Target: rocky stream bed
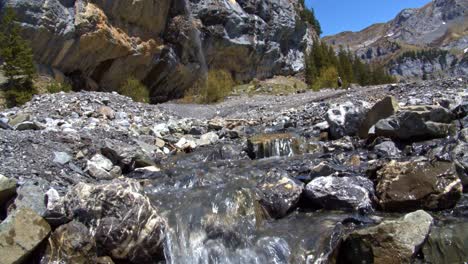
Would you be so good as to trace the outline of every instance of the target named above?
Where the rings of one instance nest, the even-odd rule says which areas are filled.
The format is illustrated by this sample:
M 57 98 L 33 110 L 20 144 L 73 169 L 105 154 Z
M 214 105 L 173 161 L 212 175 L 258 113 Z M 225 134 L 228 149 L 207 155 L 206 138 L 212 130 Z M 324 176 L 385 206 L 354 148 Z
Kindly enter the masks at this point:
M 282 96 L 261 95 L 233 97 L 218 105 L 142 104 L 115 93 L 82 92 L 39 95 L 22 107 L 3 110 L 0 116 L 0 263 L 271 263 L 463 263 L 468 261 L 468 196 L 463 192 L 468 187 L 468 82 L 461 78 L 425 82 L 366 87 L 351 90 L 311 92 Z

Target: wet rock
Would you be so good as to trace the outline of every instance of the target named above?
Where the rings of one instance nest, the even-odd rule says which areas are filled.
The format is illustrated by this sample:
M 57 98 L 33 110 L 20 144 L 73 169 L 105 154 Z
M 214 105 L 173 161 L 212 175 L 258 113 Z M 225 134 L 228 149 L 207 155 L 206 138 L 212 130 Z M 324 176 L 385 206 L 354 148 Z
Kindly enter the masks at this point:
M 398 149 L 393 141 L 386 141 L 379 144 L 374 147 L 374 151 L 376 152 L 379 157 L 384 157 L 388 158 L 397 157 L 401 154 L 401 151 Z
M 247 151 L 250 158 L 255 159 L 259 159 L 271 157 L 288 156 L 293 156 L 294 154 L 299 152 L 298 148 L 298 143 L 296 139 L 290 134 L 261 134 L 252 137 L 248 139 L 247 144 Z
M 383 99 L 375 104 L 368 112 L 359 129 L 359 138 L 366 138 L 368 135 L 369 129 L 376 124 L 379 120 L 384 119 L 389 117 L 397 112 L 399 107 L 396 99 L 392 96 L 388 96 Z
M 116 181 L 104 184 L 95 185 L 80 183 L 73 188 L 65 197 L 65 205 L 69 216 L 85 224 L 89 229 L 94 230 L 93 233 L 98 246 L 101 248 L 114 259 L 126 260 L 135 263 L 152 263 L 150 261 L 161 258 L 163 236 L 162 231 L 165 227 L 165 223 L 158 213 L 151 205 L 147 197 L 142 192 L 142 188 L 138 182 L 129 180 L 127 181 Z
M 15 179 L 12 179 L 0 174 L 0 208 L 2 208 L 9 199 L 13 197 L 16 192 L 16 185 L 17 183 Z
M 457 142 L 457 144 L 453 149 L 451 153 L 455 166 L 464 188 L 464 192 L 468 192 L 468 143 L 464 142 Z
M 409 211 L 418 209 L 435 210 L 440 210 L 454 207 L 461 196 L 462 190 L 462 184 L 455 171 L 453 164 L 449 162 L 438 162 L 430 163 L 426 161 L 414 161 L 402 162 L 392 161 L 377 172 L 377 181 L 376 192 L 379 199 L 380 206 L 387 211 Z
M 466 247 L 468 240 L 468 222 L 458 223 L 445 224 L 441 226 L 433 227 L 426 242 L 423 247 L 424 260 L 429 263 L 464 263 L 468 258 L 468 254 Z
M 352 136 L 356 135 L 362 122 L 363 122 L 369 109 L 368 103 L 364 102 L 358 102 L 354 103 L 350 102 L 344 103 L 333 107 L 327 111 L 326 119 L 330 126 L 329 130 L 332 138 L 337 139 L 341 138 L 345 136 Z
M 420 210 L 405 215 L 404 217 L 394 220 L 387 220 L 376 226 L 362 229 L 351 233 L 348 237 L 346 237 L 340 248 L 338 256 L 338 263 L 364 263 L 389 264 L 410 263 L 418 252 L 429 233 L 434 219 L 426 212 Z
M 263 195 L 260 203 L 266 208 L 270 215 L 275 218 L 279 218 L 284 216 L 297 204 L 302 193 L 304 188 L 303 183 L 300 182 L 280 173 L 278 174 L 273 173 L 273 175 L 268 175 L 266 179 L 262 183 L 257 186 L 262 191 Z
M 327 209 L 335 210 L 339 209 L 348 210 L 353 210 L 367 212 L 372 211 L 372 200 L 374 195 L 373 184 L 371 181 L 366 178 L 358 176 L 354 177 L 340 177 L 328 176 L 326 177 L 318 177 L 306 185 L 305 192 L 306 197 L 313 203 Z
M 57 228 L 51 235 L 48 240 L 47 248 L 41 261 L 41 263 L 76 263 L 78 264 L 97 263 L 97 249 L 95 240 L 85 225 L 76 221 L 71 222 Z
M 5 264 L 9 264 L 22 263 L 43 240 L 47 237 L 51 230 L 51 228 L 45 220 L 30 209 L 23 208 L 18 210 L 13 214 L 9 215 L 7 219 L 0 224 L 0 263 Z

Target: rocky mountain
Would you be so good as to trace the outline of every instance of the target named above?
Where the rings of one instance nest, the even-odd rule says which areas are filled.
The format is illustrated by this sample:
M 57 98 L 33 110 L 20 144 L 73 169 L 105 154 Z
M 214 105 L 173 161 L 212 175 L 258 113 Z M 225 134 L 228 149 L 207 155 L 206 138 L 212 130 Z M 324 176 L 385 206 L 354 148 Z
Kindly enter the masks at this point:
M 304 68 L 303 51 L 311 43 L 314 32 L 306 23 L 300 20 L 298 13 L 302 7 L 296 0 L 263 0 L 259 1 L 245 0 L 166 0 L 159 1 L 147 0 L 136 1 L 70 0 L 40 0 L 36 1 L 20 0 L 1 0 L 1 8 L 12 7 L 18 15 L 26 37 L 31 43 L 36 60 L 42 72 L 70 77 L 79 88 L 113 90 L 120 86 L 127 78 L 134 77 L 142 81 L 151 90 L 153 101 L 162 101 L 179 96 L 208 70 L 213 68 L 226 70 L 238 81 L 246 81 L 256 78 L 263 78 L 275 75 L 289 75 L 299 72 Z
M 26 105 L 0 111 L 0 263 L 107 263 L 169 263 L 180 264 L 203 263 L 280 263 L 464 263 L 468 258 L 466 243 L 468 236 L 468 155 L 468 108 L 467 81 L 462 79 L 443 80 L 367 87 L 351 90 L 326 90 L 278 96 L 262 95 L 232 97 L 217 105 L 142 104 L 115 93 L 89 92 L 48 94 L 37 95 Z
M 422 77 L 426 75 L 444 75 L 451 74 L 464 75 L 468 74 L 468 60 L 467 56 L 468 48 L 468 0 L 433 0 L 422 8 L 416 9 L 406 9 L 402 11 L 392 20 L 386 23 L 375 24 L 359 32 L 346 32 L 323 38 L 326 42 L 337 48 L 340 46 L 347 47 L 361 58 L 368 61 L 386 64 L 393 75 L 405 77 Z M 442 53 L 436 56 L 421 56 L 417 57 L 405 56 L 405 52 L 431 49 L 450 51 L 449 53 Z

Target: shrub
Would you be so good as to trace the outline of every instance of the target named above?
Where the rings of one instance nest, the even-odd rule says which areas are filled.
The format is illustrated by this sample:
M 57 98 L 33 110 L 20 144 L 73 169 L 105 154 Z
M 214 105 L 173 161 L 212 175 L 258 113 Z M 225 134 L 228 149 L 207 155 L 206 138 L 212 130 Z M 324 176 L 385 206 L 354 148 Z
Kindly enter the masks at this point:
M 233 87 L 234 87 L 235 83 L 229 73 L 223 70 L 210 70 L 207 76 L 206 81 L 202 82 L 199 89 L 201 97 L 201 103 L 214 103 L 218 102 L 223 99 L 231 93 Z
M 118 90 L 119 93 L 123 95 L 127 96 L 138 102 L 149 103 L 150 101 L 150 94 L 148 88 L 138 80 L 136 78 L 130 77 L 124 83 Z
M 66 83 L 62 83 L 54 81 L 48 85 L 47 88 L 47 92 L 52 94 L 62 92 L 71 92 L 72 90 L 72 88 L 70 84 Z
M 338 72 L 335 66 L 329 66 L 329 67 L 321 69 L 319 77 L 318 77 L 313 85 L 313 90 L 318 90 L 322 88 L 337 88 Z

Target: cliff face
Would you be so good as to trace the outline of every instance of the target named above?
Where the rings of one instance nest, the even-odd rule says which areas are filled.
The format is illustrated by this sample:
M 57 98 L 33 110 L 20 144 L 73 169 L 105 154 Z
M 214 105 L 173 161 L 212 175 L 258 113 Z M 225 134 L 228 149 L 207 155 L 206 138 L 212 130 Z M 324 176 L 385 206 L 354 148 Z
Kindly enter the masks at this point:
M 129 1 L 121 0 L 2 0 L 2 10 L 7 6 L 14 8 L 24 29 L 24 34 L 30 41 L 37 61 L 44 69 L 62 73 L 72 78 L 82 88 L 111 90 L 116 88 L 126 79 L 131 76 L 140 80 L 149 87 L 156 101 L 162 101 L 179 96 L 210 68 L 224 69 L 232 74 L 234 78 L 240 81 L 268 77 L 277 74 L 292 74 L 303 69 L 303 51 L 311 42 L 314 32 L 303 22 L 298 19 L 297 10 L 299 6 L 296 0 L 148 0 Z
M 418 9 L 406 9 L 402 11 L 392 20 L 387 23 L 375 24 L 359 32 L 346 32 L 323 38 L 326 42 L 337 47 L 341 46 L 347 47 L 363 59 L 371 62 L 388 63 L 392 74 L 407 77 L 421 77 L 425 74 L 430 75 L 436 72 L 442 72 L 446 74 L 462 73 L 468 70 L 464 68 L 463 59 L 466 55 L 468 44 L 468 4 L 468 0 L 435 0 Z M 456 51 L 446 58 L 434 58 L 430 60 L 423 61 L 419 58 L 403 60 L 401 65 L 391 60 L 396 58 L 404 52 L 409 50 L 430 49 L 428 48 Z M 450 61 L 448 64 L 438 63 L 445 60 Z M 452 63 L 456 58 L 456 63 Z

